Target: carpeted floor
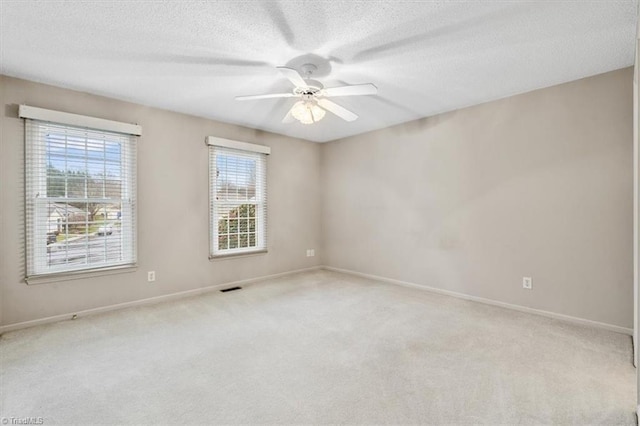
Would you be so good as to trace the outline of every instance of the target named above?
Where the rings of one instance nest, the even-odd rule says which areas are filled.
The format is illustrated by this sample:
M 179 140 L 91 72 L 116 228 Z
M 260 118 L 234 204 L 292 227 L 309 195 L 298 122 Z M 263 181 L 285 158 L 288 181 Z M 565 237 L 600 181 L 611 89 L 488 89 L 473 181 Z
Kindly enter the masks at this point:
M 630 337 L 426 292 L 325 271 L 316 271 L 258 283 L 235 292 L 213 293 L 169 303 L 118 311 L 9 333 L 1 338 L 1 417 L 44 417 L 44 424 L 114 424 L 329 423 L 352 424 L 397 423 L 464 424 L 634 424 L 636 390 Z

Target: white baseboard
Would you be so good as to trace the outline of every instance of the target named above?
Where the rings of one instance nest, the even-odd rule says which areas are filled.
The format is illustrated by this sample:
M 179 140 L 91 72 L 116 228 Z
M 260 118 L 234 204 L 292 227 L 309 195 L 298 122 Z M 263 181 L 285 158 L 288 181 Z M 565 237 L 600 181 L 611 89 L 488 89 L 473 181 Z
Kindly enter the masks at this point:
M 505 308 L 522 312 L 534 314 L 582 325 L 603 329 L 629 335 L 633 335 L 633 329 L 571 316 L 538 309 L 507 303 L 466 294 L 413 283 L 359 272 L 350 270 L 326 266 L 321 267 L 326 270 L 343 273 L 388 283 L 422 290 L 467 300 Z
M 74 315 L 80 317 L 98 314 L 126 308 L 159 303 L 198 295 L 218 290 L 222 288 L 241 285 L 246 285 L 265 280 L 321 269 L 353 275 L 388 283 L 422 290 L 486 304 L 497 306 L 522 312 L 530 313 L 556 319 L 630 335 L 634 334 L 633 330 L 628 328 L 532 308 L 507 303 L 437 288 L 355 271 L 327 266 L 314 267 L 290 271 L 220 284 L 174 293 L 101 307 L 47 317 L 38 319 L 0 326 L 0 334 L 11 331 L 71 319 Z
M 0 334 L 7 332 L 49 323 L 72 319 L 74 315 L 78 318 L 127 308 L 160 303 L 184 298 L 206 293 L 224 288 L 242 285 L 246 285 L 257 282 L 286 276 L 290 275 L 322 269 L 321 265 L 314 267 L 290 271 L 236 281 L 213 285 L 195 289 L 127 302 L 63 314 L 27 321 L 0 326 Z

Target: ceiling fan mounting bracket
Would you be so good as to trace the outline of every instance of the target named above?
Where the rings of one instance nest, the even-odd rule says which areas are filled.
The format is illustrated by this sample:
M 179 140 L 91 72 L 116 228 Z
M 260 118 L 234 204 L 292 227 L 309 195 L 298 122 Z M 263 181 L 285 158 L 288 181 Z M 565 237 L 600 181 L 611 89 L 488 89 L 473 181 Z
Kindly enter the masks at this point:
M 314 72 L 319 68 L 315 65 L 310 63 L 306 63 L 301 66 L 301 68 L 302 74 L 305 79 L 309 79 Z

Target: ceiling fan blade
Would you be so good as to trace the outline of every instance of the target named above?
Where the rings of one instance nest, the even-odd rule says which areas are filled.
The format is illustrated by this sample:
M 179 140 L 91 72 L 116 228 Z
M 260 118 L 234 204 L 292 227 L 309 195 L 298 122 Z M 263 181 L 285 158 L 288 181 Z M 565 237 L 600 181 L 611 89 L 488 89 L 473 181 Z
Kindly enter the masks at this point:
M 283 7 L 276 2 L 263 2 L 264 9 L 268 14 L 272 20 L 275 27 L 280 33 L 280 34 L 289 47 L 293 47 L 295 40 L 295 35 L 283 11 Z
M 286 67 L 276 67 L 284 76 L 290 80 L 295 87 L 307 87 L 307 84 L 299 73 L 294 69 Z
M 298 96 L 292 93 L 273 93 L 275 94 L 271 94 L 253 95 L 239 96 L 235 97 L 235 100 L 255 100 L 259 99 L 280 98 L 287 98 L 296 96 Z
M 282 121 L 283 123 L 288 124 L 292 123 L 296 121 L 295 117 L 293 117 L 292 113 L 293 107 L 292 107 L 285 116 Z
M 377 94 L 378 90 L 374 84 L 368 83 L 369 84 L 350 85 L 331 88 L 325 88 L 323 91 L 325 96 L 329 97 L 332 96 L 345 96 L 368 95 L 373 95 Z
M 350 122 L 356 120 L 358 117 L 358 115 L 331 101 L 327 99 L 320 98 L 317 102 L 320 106 L 331 112 L 341 118 L 345 120 Z

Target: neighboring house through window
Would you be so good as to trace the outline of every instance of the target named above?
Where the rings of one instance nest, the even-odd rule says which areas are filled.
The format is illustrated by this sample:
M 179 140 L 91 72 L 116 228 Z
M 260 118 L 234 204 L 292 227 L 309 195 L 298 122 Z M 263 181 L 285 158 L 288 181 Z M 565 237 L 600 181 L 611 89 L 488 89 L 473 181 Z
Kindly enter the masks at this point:
M 207 141 L 210 151 L 209 157 L 210 177 L 210 199 L 211 257 L 265 251 L 267 247 L 266 219 L 267 213 L 266 178 L 266 157 L 270 152 L 269 147 L 208 136 Z
M 20 116 L 26 118 L 26 197 L 27 219 L 27 277 L 131 265 L 136 264 L 136 181 L 136 134 L 140 134 L 138 126 L 30 107 L 20 106 Z

